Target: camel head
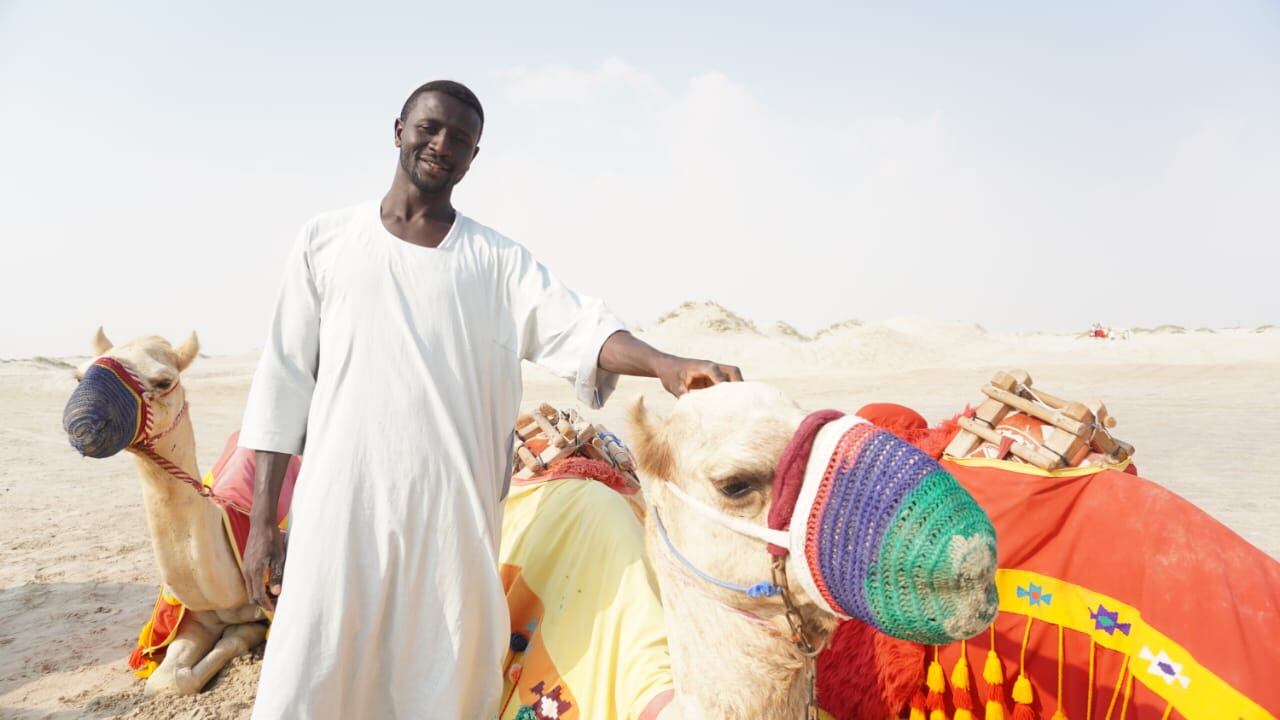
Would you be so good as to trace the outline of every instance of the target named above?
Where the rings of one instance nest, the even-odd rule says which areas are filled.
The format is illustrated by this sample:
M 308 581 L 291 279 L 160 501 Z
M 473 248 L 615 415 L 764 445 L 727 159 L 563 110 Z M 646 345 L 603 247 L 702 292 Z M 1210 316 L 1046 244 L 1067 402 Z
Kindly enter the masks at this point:
M 923 643 L 942 643 L 972 636 L 987 626 L 996 615 L 995 538 L 990 521 L 970 495 L 933 459 L 905 441 L 857 417 L 828 412 L 808 415 L 782 392 L 764 383 L 727 383 L 683 395 L 664 419 L 637 402 L 631 409 L 632 440 L 656 510 L 652 523 L 660 521 L 670 542 L 657 541 L 698 571 L 685 574 L 687 579 L 698 578 L 725 603 L 760 615 L 782 601 L 758 590 L 772 577 L 772 557 L 785 557 L 787 584 L 810 638 L 823 643 L 840 618 L 857 618 L 892 636 Z M 705 578 L 756 589 L 752 594 L 730 592 Z
M 71 445 L 83 455 L 98 458 L 110 457 L 145 438 L 148 432 L 160 433 L 176 424 L 185 405 L 185 391 L 180 385 L 179 374 L 194 360 L 200 344 L 194 332 L 176 347 L 159 336 L 143 336 L 117 346 L 113 345 L 99 327 L 92 341 L 94 358 L 76 371 L 78 385 L 64 408 L 63 425 Z

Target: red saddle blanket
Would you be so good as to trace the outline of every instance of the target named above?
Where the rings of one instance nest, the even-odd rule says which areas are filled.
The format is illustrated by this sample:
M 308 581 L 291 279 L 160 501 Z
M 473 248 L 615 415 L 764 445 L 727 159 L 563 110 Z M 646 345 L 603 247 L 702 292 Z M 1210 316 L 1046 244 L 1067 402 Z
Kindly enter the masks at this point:
M 993 460 L 943 458 L 943 464 L 989 514 L 997 533 L 1000 613 L 988 631 L 969 641 L 935 649 L 900 643 L 851 624 L 844 625 L 819 663 L 819 699 L 834 718 L 884 718 L 909 704 L 912 718 L 1130 718 L 1137 720 L 1172 718 L 1275 718 L 1280 709 L 1280 564 L 1187 500 L 1122 466 L 1079 468 L 1047 473 L 1025 464 Z

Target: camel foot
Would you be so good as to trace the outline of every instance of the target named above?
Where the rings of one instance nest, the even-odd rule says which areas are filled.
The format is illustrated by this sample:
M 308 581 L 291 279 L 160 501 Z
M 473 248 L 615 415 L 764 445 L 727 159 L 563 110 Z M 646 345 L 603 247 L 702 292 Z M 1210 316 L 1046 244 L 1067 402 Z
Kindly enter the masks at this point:
M 215 644 L 208 641 L 213 635 L 194 623 L 190 633 L 184 632 L 170 647 L 165 659 L 148 680 L 143 690 L 146 695 L 166 694 L 173 695 L 188 695 L 200 692 L 216 673 L 233 659 L 253 648 L 266 638 L 266 624 L 254 622 L 227 626 Z

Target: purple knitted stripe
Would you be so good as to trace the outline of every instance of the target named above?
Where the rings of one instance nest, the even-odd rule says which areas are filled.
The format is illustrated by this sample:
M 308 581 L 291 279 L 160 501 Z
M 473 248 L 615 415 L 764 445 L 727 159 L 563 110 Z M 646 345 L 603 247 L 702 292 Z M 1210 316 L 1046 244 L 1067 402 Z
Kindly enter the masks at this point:
M 903 501 L 937 465 L 930 457 L 891 433 L 879 430 L 861 445 L 861 451 L 856 456 L 839 458 L 836 466 L 830 495 L 822 508 L 818 536 L 818 555 L 822 577 L 843 612 L 875 626 L 875 618 L 865 596 L 865 580 L 878 556 L 882 540 Z

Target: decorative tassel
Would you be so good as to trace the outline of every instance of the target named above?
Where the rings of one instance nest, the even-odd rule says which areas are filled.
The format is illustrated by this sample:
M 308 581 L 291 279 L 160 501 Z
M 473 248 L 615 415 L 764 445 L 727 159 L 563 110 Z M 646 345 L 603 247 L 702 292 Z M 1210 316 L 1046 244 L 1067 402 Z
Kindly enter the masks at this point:
M 1065 628 L 1060 624 L 1057 629 L 1058 630 L 1057 667 L 1057 707 L 1051 719 L 1052 720 L 1068 720 L 1063 708 L 1065 703 L 1064 690 L 1064 667 L 1065 663 L 1064 642 L 1064 638 Z
M 1085 720 L 1092 720 L 1092 716 L 1094 701 L 1096 647 L 1096 640 L 1091 634 L 1090 641 L 1087 686 L 1086 713 Z
M 985 662 L 983 672 L 983 678 L 987 685 L 987 697 L 985 708 L 984 720 L 1004 720 L 1004 703 L 1003 670 L 1001 662 L 992 645 L 993 649 L 989 650 Z
M 918 688 L 911 699 L 910 707 L 909 720 L 927 720 L 926 711 L 926 699 L 924 691 Z
M 952 699 L 955 709 L 954 720 L 974 720 L 972 696 L 969 689 L 969 668 L 963 643 L 962 645 L 961 655 L 952 673 L 951 679 L 952 689 Z
M 136 646 L 132 651 L 128 660 L 129 667 L 136 670 L 142 667 L 146 664 L 146 658 L 144 657 L 143 648 L 140 646 Z
M 1013 692 L 1013 699 L 1015 703 L 1012 715 L 1012 720 L 1036 720 L 1036 715 L 1031 705 L 1033 698 L 1033 692 L 1031 684 L 1024 674 L 1020 673 L 1014 685 Z
M 1134 680 L 1135 679 L 1131 671 L 1125 684 L 1124 697 L 1121 707 L 1120 720 L 1125 720 L 1130 703 L 1130 701 Z
M 943 694 L 945 690 L 945 675 L 938 658 L 938 650 L 935 645 L 934 652 L 934 657 L 927 669 L 926 684 L 928 691 L 926 699 L 926 705 L 929 720 L 947 720 L 945 710 L 945 703 Z
M 1127 654 L 1123 656 L 1119 675 L 1116 680 L 1111 699 L 1104 717 L 1108 720 L 1113 717 L 1113 711 L 1125 682 L 1126 674 L 1129 669 L 1129 657 Z

